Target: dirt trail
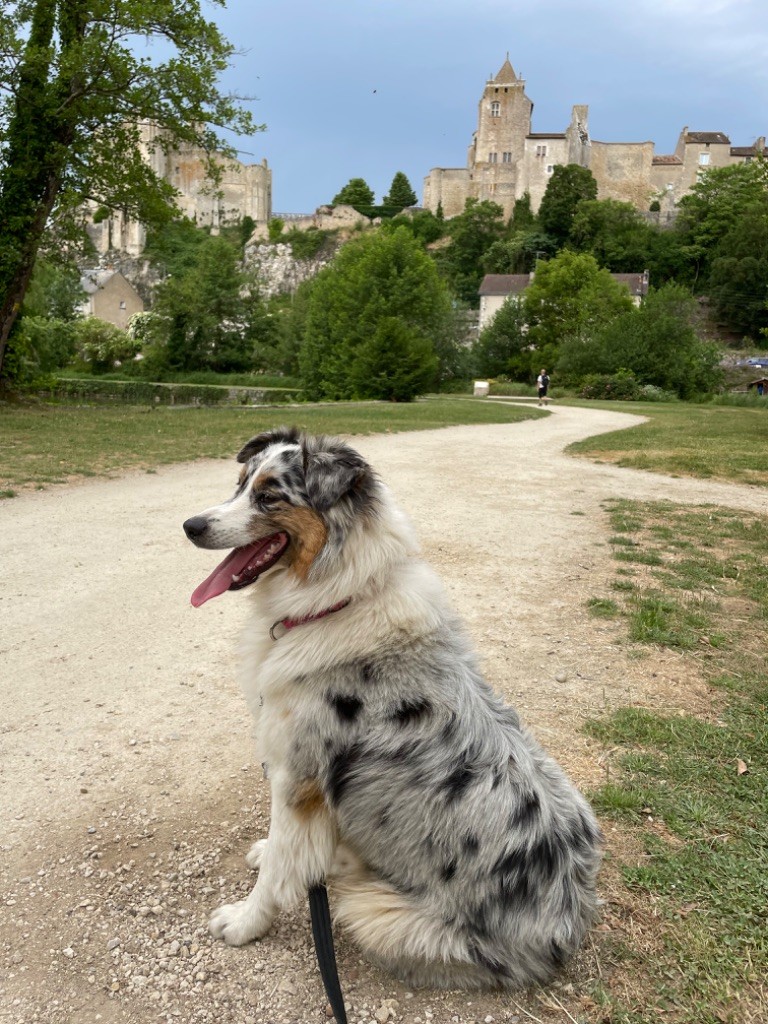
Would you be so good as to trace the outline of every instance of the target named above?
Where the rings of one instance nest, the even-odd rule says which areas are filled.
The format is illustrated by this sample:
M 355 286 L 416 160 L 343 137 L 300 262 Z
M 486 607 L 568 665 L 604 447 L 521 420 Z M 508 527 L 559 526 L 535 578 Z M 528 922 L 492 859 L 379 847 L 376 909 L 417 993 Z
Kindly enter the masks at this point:
M 1 843 L 0 1020 L 14 1022 L 141 1022 L 159 1020 L 242 1024 L 327 1020 L 303 907 L 282 920 L 275 935 L 242 951 L 209 941 L 204 926 L 210 909 L 250 883 L 241 857 L 254 834 L 265 834 L 269 801 L 260 771 L 253 763 L 248 715 L 234 680 L 234 652 L 247 602 L 234 594 L 195 611 L 188 595 L 211 568 L 211 555 L 186 543 L 181 521 L 229 493 L 237 478 L 234 462 L 206 461 L 31 494 L 0 504 L 0 801 L 3 809 Z M 489 678 L 583 787 L 600 780 L 597 753 L 578 729 L 584 718 L 623 703 L 674 706 L 681 687 L 680 662 L 670 655 L 639 665 L 614 644 L 620 627 L 588 617 L 584 602 L 604 592 L 612 570 L 602 503 L 612 497 L 716 503 L 765 512 L 765 491 L 619 469 L 566 457 L 562 449 L 574 440 L 641 422 L 636 417 L 605 411 L 558 408 L 545 420 L 372 437 L 352 441 L 383 476 L 416 524 L 427 559 L 437 568 L 478 643 Z M 540 1001 L 407 991 L 369 966 L 342 939 L 338 955 L 352 1020 L 514 1021 L 530 1011 L 548 1020 Z M 575 1016 L 580 1010 L 573 971 L 557 992 Z

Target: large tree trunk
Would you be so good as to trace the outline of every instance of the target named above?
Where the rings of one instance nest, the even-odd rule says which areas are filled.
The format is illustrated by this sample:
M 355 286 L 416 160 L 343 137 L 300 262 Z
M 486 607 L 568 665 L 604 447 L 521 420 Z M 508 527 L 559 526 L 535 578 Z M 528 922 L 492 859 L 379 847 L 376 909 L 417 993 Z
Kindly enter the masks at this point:
M 19 313 L 29 282 L 46 225 L 56 200 L 74 135 L 71 116 L 65 99 L 75 83 L 52 78 L 52 49 L 55 25 L 58 19 L 60 42 L 62 48 L 84 30 L 80 17 L 80 0 L 37 0 L 20 73 L 15 105 L 8 129 L 5 167 L 0 184 L 0 378 L 9 335 Z

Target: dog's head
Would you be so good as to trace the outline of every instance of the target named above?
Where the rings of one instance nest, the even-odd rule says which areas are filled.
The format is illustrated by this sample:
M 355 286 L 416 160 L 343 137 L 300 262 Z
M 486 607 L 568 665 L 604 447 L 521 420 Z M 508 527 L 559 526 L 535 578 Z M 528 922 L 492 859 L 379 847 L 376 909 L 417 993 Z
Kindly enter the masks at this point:
M 187 520 L 183 525 L 187 537 L 198 547 L 209 549 L 233 549 L 208 578 L 192 593 L 192 605 L 198 606 L 226 591 L 246 588 L 274 566 L 286 568 L 304 581 L 317 571 L 323 556 L 339 549 L 354 519 L 377 514 L 377 482 L 371 469 L 358 453 L 336 438 L 302 436 L 296 429 L 282 428 L 260 434 L 247 442 L 236 458 L 242 466 L 235 494 L 228 500 Z

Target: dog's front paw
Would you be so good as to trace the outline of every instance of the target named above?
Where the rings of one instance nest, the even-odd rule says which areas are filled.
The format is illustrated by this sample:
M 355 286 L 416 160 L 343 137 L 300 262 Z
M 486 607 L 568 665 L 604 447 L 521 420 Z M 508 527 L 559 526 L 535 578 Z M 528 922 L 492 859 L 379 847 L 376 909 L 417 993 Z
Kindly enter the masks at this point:
M 249 867 L 253 869 L 259 869 L 261 865 L 262 860 L 267 844 L 267 839 L 262 839 L 255 842 L 251 847 L 245 857 L 246 862 Z
M 249 907 L 247 899 L 234 904 L 224 905 L 213 912 L 209 920 L 209 930 L 215 938 L 222 938 L 229 946 L 241 946 L 251 941 L 262 937 L 268 930 L 271 922 L 263 915 Z

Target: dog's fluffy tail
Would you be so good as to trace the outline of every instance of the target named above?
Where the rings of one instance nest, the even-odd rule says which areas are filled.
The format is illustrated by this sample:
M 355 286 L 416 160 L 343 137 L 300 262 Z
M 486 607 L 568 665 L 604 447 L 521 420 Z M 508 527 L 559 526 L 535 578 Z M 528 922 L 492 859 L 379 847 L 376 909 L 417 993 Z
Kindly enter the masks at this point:
M 471 960 L 464 939 L 446 926 L 445 921 L 431 916 L 428 911 L 375 875 L 346 847 L 340 846 L 328 881 L 333 900 L 333 922 L 342 926 L 370 957 L 409 984 L 416 986 L 475 988 L 499 982 Z

